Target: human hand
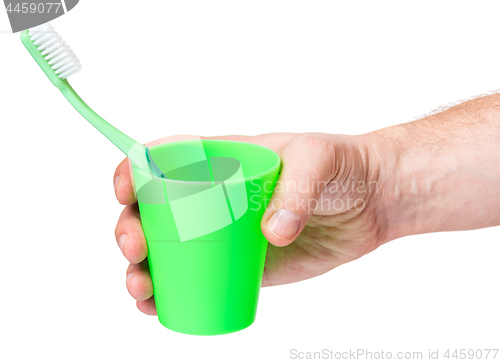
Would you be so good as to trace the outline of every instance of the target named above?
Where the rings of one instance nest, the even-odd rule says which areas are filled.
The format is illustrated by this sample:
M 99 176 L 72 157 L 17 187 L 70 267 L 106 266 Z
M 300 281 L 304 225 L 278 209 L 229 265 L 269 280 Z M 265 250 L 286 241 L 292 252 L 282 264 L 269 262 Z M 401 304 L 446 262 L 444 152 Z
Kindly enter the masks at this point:
M 254 136 L 227 136 L 214 138 L 259 144 L 275 151 L 283 160 L 283 167 L 272 198 L 262 219 L 261 230 L 269 242 L 263 278 L 262 286 L 286 284 L 318 276 L 342 264 L 358 258 L 380 246 L 385 240 L 385 222 L 377 212 L 376 193 L 378 186 L 379 164 L 362 136 L 331 135 L 318 133 L 304 134 L 279 133 Z M 120 203 L 126 205 L 118 221 L 115 233 L 120 249 L 130 263 L 127 272 L 127 288 L 132 297 L 137 300 L 137 307 L 146 314 L 156 314 L 152 284 L 147 262 L 147 246 L 141 226 L 140 215 L 131 182 L 129 160 L 125 159 L 117 168 L 114 176 L 116 197 Z M 145 145 L 150 146 L 193 137 L 179 136 L 161 139 Z

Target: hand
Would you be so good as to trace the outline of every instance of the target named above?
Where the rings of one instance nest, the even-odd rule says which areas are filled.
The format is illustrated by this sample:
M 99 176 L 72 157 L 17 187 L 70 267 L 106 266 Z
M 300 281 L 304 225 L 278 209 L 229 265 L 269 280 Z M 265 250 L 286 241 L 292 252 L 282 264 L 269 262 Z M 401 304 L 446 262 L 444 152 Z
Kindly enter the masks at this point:
M 233 140 L 259 144 L 275 151 L 282 158 L 283 168 L 273 196 L 262 220 L 261 228 L 269 243 L 262 285 L 267 286 L 286 284 L 318 276 L 342 264 L 358 258 L 380 246 L 385 240 L 386 232 L 382 214 L 377 213 L 377 199 L 379 164 L 362 136 L 333 135 L 316 133 L 308 134 L 279 133 L 254 136 L 234 136 L 214 137 L 214 139 Z M 137 307 L 146 314 L 156 314 L 152 283 L 147 264 L 147 246 L 141 226 L 139 211 L 132 187 L 130 175 L 130 163 L 126 158 L 117 168 L 114 176 L 116 197 L 120 203 L 126 205 L 118 221 L 115 233 L 119 247 L 130 263 L 127 272 L 127 288 L 132 297 L 137 300 Z M 190 138 L 183 136 L 161 139 L 145 145 L 149 146 Z

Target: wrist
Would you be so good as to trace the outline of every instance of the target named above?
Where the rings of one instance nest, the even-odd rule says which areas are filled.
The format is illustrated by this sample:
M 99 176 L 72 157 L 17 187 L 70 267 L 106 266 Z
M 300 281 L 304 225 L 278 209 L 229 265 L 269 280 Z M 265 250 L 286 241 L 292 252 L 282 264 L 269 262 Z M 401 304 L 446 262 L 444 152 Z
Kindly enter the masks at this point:
M 420 120 L 387 128 L 356 137 L 367 151 L 368 159 L 378 160 L 377 190 L 371 197 L 370 204 L 379 225 L 384 225 L 384 232 L 381 236 L 381 243 L 409 235 L 443 231 L 453 231 L 474 229 L 500 225 L 500 146 L 500 95 L 493 95 L 461 104 L 441 113 L 431 115 Z
M 419 179 L 417 171 L 422 160 L 412 155 L 412 150 L 408 147 L 411 138 L 405 125 L 399 125 L 359 136 L 360 144 L 367 150 L 365 154 L 372 170 L 371 180 L 375 182 L 376 186 L 369 197 L 369 206 L 376 217 L 381 231 L 380 236 L 380 244 L 409 235 L 423 233 L 416 222 L 416 216 L 420 215 L 419 204 L 425 198 L 421 191 L 425 189 L 422 185 L 423 181 Z M 377 165 L 374 171 L 373 165 Z
M 372 151 L 380 161 L 379 187 L 374 199 L 376 213 L 384 218 L 386 226 L 385 242 L 409 235 L 445 231 L 467 230 L 499 225 L 500 198 L 497 192 L 500 182 L 500 169 L 495 166 L 500 164 L 500 158 L 498 152 L 498 121 L 488 123 L 488 119 L 478 117 L 478 122 L 470 124 L 455 116 L 450 124 L 446 124 L 447 118 L 440 115 L 434 115 L 421 120 L 384 129 L 365 135 L 367 142 L 371 144 Z

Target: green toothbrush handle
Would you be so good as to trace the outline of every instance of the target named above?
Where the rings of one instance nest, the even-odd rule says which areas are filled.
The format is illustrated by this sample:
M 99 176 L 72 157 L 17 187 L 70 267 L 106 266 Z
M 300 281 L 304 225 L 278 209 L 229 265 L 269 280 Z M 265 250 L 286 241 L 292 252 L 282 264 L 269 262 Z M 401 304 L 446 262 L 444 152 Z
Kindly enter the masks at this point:
M 147 148 L 143 145 L 137 142 L 110 124 L 101 117 L 86 104 L 74 90 L 68 82 L 64 82 L 67 84 L 59 88 L 62 93 L 78 112 L 91 124 L 123 152 L 127 156 L 131 159 L 134 164 L 141 169 L 149 169 L 147 152 Z M 157 175 L 155 168 L 152 169 Z
M 99 131 L 121 150 L 127 156 L 129 151 L 137 142 L 107 122 L 89 107 L 80 97 L 69 84 L 65 87 L 62 87 L 60 90 L 62 93 L 78 112 Z

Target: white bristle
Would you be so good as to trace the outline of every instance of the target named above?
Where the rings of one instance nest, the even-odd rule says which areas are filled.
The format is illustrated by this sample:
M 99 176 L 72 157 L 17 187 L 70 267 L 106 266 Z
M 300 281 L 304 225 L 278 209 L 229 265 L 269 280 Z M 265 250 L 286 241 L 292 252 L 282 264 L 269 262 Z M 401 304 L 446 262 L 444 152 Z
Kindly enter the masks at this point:
M 75 66 L 72 62 L 68 62 L 63 66 L 59 68 L 55 71 L 57 75 L 58 74 L 62 74 L 67 70 L 74 67 Z
M 34 44 L 34 45 L 38 46 L 49 39 L 54 36 L 54 33 L 50 31 L 45 31 L 40 37 L 35 40 L 32 39 Z
M 31 36 L 36 33 L 40 31 L 43 31 L 52 28 L 52 27 L 50 23 L 46 23 L 32 28 L 30 29 L 28 35 Z
M 64 56 L 62 60 L 53 65 L 52 68 L 57 74 L 57 70 L 58 70 L 63 66 L 72 61 L 71 57 L 67 56 Z
M 81 64 L 74 52 L 62 38 L 49 22 L 30 29 L 27 34 L 33 42 L 33 43 L 52 67 L 54 71 L 61 79 L 65 79 L 81 70 L 82 68 Z
M 54 30 L 52 26 L 48 23 L 31 29 L 30 30 L 28 33 L 28 34 L 33 41 L 37 40 L 39 38 L 45 34 L 47 32 L 52 31 Z
M 46 60 L 50 60 L 52 59 L 61 53 L 64 49 L 60 44 L 58 48 L 54 50 L 49 52 L 45 58 Z M 42 55 L 44 55 L 43 52 Z
M 67 55 L 64 47 L 61 47 L 59 52 L 57 53 L 59 54 L 48 62 L 49 65 L 53 65 L 58 62 L 62 59 L 66 57 L 67 57 Z M 46 59 L 47 61 L 47 56 Z
M 42 51 L 46 49 L 50 46 L 59 41 L 60 36 L 55 36 L 57 37 L 51 37 L 45 42 L 41 44 L 38 48 L 39 51 Z
M 54 52 L 56 50 L 62 47 L 62 41 L 61 39 L 57 39 L 52 43 L 54 44 L 46 45 L 41 54 L 44 55 L 44 56 Z M 39 48 L 39 50 L 43 50 L 41 49 Z

